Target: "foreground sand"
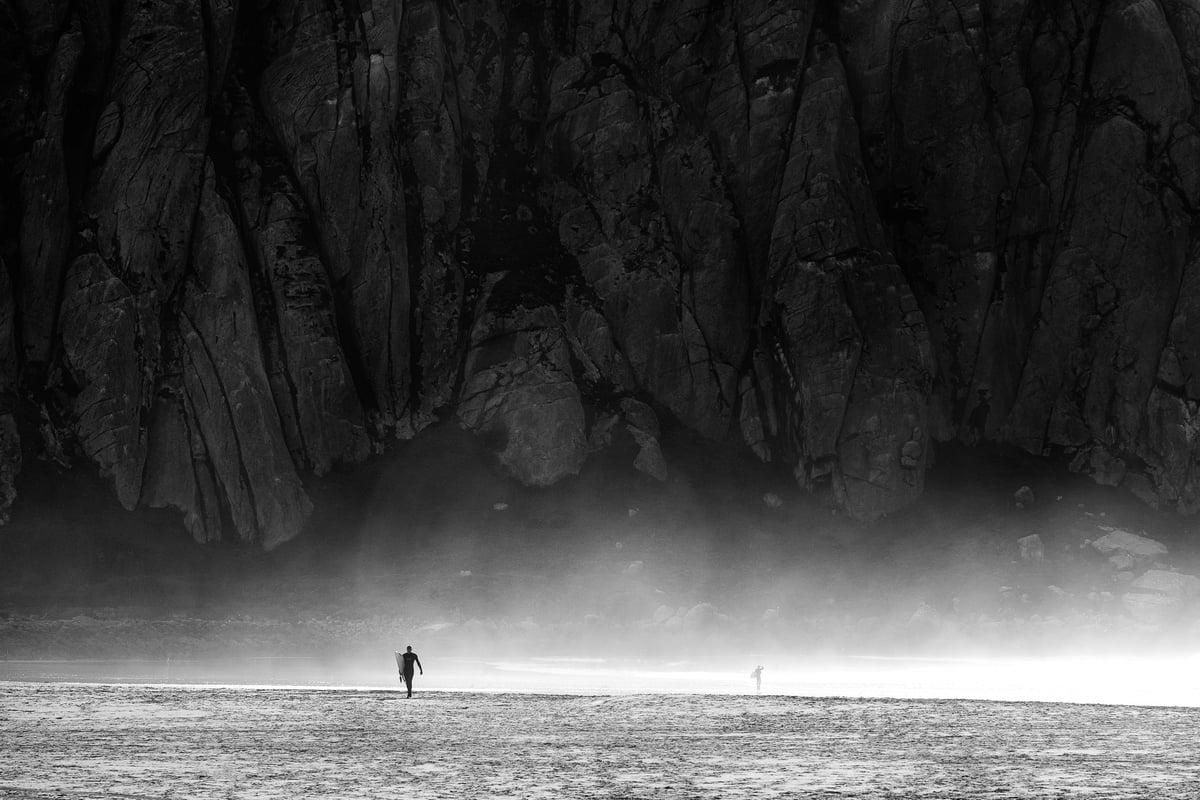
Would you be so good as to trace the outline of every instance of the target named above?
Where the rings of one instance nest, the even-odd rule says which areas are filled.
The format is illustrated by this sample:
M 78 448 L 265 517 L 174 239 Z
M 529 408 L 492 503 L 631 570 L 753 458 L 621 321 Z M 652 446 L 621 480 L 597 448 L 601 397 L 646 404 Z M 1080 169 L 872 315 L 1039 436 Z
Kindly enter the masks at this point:
M 678 798 L 867 797 L 981 798 L 986 797 L 1194 798 L 1200 794 L 1200 769 L 1194 751 L 1200 716 L 1196 709 L 941 700 L 887 700 L 761 696 L 643 694 L 598 696 L 423 692 L 409 701 L 396 691 L 334 689 L 0 682 L 0 726 L 6 739 L 0 769 L 0 796 L 25 798 L 164 797 Z

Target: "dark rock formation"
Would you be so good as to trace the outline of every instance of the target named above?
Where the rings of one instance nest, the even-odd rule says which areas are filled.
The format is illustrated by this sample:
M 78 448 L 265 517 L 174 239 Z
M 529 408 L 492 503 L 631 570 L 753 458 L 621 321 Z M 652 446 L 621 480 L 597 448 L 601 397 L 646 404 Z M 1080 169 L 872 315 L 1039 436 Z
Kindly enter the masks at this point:
M 17 496 L 16 481 L 22 465 L 22 453 L 16 417 L 18 360 L 16 356 L 14 331 L 16 319 L 12 289 L 4 263 L 0 259 L 0 524 L 7 522 L 12 505 Z
M 385 426 L 392 426 L 410 404 L 410 299 L 403 183 L 400 177 L 398 111 L 401 80 L 397 65 L 398 36 L 395 1 L 350 2 L 318 8 L 302 0 L 286 0 L 275 5 L 263 43 L 275 56 L 258 77 L 261 105 L 308 208 L 349 341 L 348 351 L 360 375 L 360 389 Z
M 12 502 L 23 413 L 66 422 L 68 450 L 110 477 L 124 506 L 175 506 L 196 538 L 275 544 L 299 533 L 309 508 L 302 480 L 363 459 L 447 416 L 489 441 L 506 471 L 526 483 L 548 486 L 579 470 L 590 452 L 620 440 L 637 445 L 636 468 L 664 480 L 660 424 L 745 446 L 860 517 L 884 515 L 917 497 L 936 441 L 1004 441 L 1057 459 L 1159 506 L 1200 511 L 1200 244 L 1193 232 L 1200 200 L 1200 11 L 1183 0 L 1100 0 L 1067 4 L 930 0 L 832 4 L 491 0 L 473 2 L 164 0 L 0 0 L 0 300 L 0 506 Z
M 509 473 L 530 486 L 549 486 L 580 469 L 586 454 L 585 420 L 580 393 L 573 379 L 567 337 L 554 309 L 544 306 L 531 309 L 521 306 L 505 311 L 483 310 L 472 333 L 457 414 L 464 427 L 493 439 L 501 464 Z M 497 305 L 491 301 L 502 292 L 493 290 L 486 293 L 483 305 Z M 495 289 L 502 289 L 508 276 L 500 277 Z
M 211 176 L 205 183 L 194 232 L 192 270 L 182 295 L 182 305 L 177 319 L 185 417 L 189 429 L 203 440 L 207 462 L 236 530 L 243 539 L 260 540 L 266 548 L 285 540 L 297 530 L 311 509 L 293 465 L 266 374 L 248 272 L 237 231 L 226 205 L 217 195 Z M 205 531 L 219 529 L 220 519 L 205 519 Z M 201 502 L 190 514 L 217 504 Z
M 353 463 L 365 459 L 370 447 L 365 427 L 365 415 L 354 385 L 351 369 L 341 345 L 333 287 L 314 240 L 311 217 L 282 163 L 275 157 L 254 126 L 252 111 L 247 106 L 232 135 L 237 151 L 236 180 L 242 230 L 250 248 L 251 280 L 260 327 L 265 366 L 283 432 L 295 462 L 321 475 L 337 463 Z
M 67 180 L 67 164 L 64 149 L 64 117 L 68 92 L 82 52 L 84 42 L 80 26 L 76 23 L 59 38 L 46 76 L 45 97 L 46 108 L 39 137 L 30 146 L 21 187 L 22 212 L 20 237 L 22 343 L 25 363 L 49 362 L 65 262 L 72 231 L 70 191 Z M 41 21 L 46 26 L 33 33 L 35 41 L 54 31 L 47 20 Z

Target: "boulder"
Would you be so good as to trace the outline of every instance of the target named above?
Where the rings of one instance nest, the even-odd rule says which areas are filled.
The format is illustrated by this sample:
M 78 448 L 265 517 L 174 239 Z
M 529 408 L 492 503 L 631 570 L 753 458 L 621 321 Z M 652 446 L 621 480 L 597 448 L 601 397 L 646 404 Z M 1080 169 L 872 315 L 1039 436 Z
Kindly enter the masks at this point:
M 1031 488 L 1027 486 L 1021 486 L 1013 495 L 1013 501 L 1017 508 L 1024 508 L 1032 506 L 1035 501 L 1035 495 Z
M 634 461 L 634 466 L 636 470 L 651 477 L 660 482 L 664 482 L 670 477 L 669 469 L 665 457 L 657 440 L 652 438 L 644 441 L 640 446 Z
M 750 375 L 744 375 L 739 386 L 740 405 L 741 409 L 739 419 L 743 440 L 759 460 L 765 463 L 772 461 L 772 453 L 759 407 L 759 399 L 753 379 Z
M 1159 569 L 1153 569 L 1147 571 L 1133 581 L 1128 591 L 1162 594 L 1183 601 L 1200 598 L 1200 578 L 1189 574 Z
M 1041 537 L 1036 534 L 1031 534 L 1017 540 L 1020 558 L 1023 562 L 1030 563 L 1041 562 L 1044 558 L 1044 546 Z
M 1144 573 L 1129 584 L 1121 599 L 1125 607 L 1135 618 L 1147 621 L 1158 621 L 1187 610 L 1200 598 L 1200 578 L 1192 575 L 1153 568 Z
M 627 429 L 632 436 L 639 449 L 634 461 L 634 467 L 639 471 L 661 482 L 669 478 L 669 470 L 659 442 L 660 429 L 657 417 L 654 412 L 647 404 L 632 398 L 623 398 L 620 405 Z
M 657 416 L 647 404 L 633 398 L 622 398 L 619 404 L 628 429 L 636 437 L 658 438 L 660 434 L 660 428 Z
M 504 470 L 524 484 L 546 487 L 579 472 L 588 451 L 584 412 L 579 391 L 573 380 L 567 338 L 555 310 L 545 306 L 530 309 L 518 306 L 500 311 L 483 313 L 473 330 L 457 418 L 465 428 L 483 436 L 492 445 Z
M 1121 530 L 1115 529 L 1091 542 L 1091 546 L 1100 553 L 1106 556 L 1116 569 L 1125 570 L 1154 563 L 1165 557 L 1169 551 L 1161 542 Z

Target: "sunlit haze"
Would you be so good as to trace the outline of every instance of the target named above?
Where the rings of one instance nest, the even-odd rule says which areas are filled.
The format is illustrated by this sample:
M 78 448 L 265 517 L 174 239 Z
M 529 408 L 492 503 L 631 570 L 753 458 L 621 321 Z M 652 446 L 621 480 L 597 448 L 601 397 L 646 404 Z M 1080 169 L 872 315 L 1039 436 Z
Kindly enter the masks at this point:
M 1082 481 L 1044 489 L 1054 476 L 1021 467 L 1021 478 L 1036 479 L 1042 500 L 1031 509 L 1013 508 L 1011 471 L 981 471 L 976 462 L 953 462 L 932 476 L 925 503 L 872 524 L 850 521 L 766 474 L 698 458 L 667 485 L 650 484 L 625 470 L 593 469 L 550 493 L 519 488 L 486 467 L 468 441 L 451 431 L 351 484 L 333 483 L 308 536 L 266 555 L 199 547 L 179 538 L 153 541 L 151 531 L 118 529 L 115 516 L 64 515 L 43 557 L 10 561 L 2 679 L 400 689 L 393 653 L 412 645 L 426 667 L 414 690 L 591 694 L 622 693 L 755 694 L 751 671 L 761 664 L 763 696 L 937 698 L 1200 706 L 1198 633 L 1191 597 L 1140 590 L 1090 543 L 1116 530 L 1164 541 L 1169 555 L 1138 569 L 1170 578 L 1195 572 L 1196 551 L 1185 525 Z M 1023 554 L 1018 542 L 1035 532 L 1042 549 L 1035 559 Z M 110 553 L 79 536 L 97 525 Z M 763 502 L 764 487 L 777 494 L 779 504 Z
M 765 696 L 984 700 L 1200 707 L 1200 655 L 1144 658 L 1124 657 L 1013 659 L 928 658 L 858 658 L 779 661 L 746 655 L 738 658 L 738 663 L 766 662 L 761 693 Z M 757 694 L 752 678 L 698 662 L 610 661 L 597 658 L 542 658 L 488 661 L 453 657 L 438 661 L 418 685 L 422 692 L 500 692 L 577 695 L 662 693 L 740 695 Z M 54 680 L 185 686 L 287 687 L 314 690 L 403 690 L 388 673 L 386 660 L 376 665 L 313 662 L 305 659 L 262 659 L 249 661 L 108 662 L 6 662 L 0 678 L 19 680 Z

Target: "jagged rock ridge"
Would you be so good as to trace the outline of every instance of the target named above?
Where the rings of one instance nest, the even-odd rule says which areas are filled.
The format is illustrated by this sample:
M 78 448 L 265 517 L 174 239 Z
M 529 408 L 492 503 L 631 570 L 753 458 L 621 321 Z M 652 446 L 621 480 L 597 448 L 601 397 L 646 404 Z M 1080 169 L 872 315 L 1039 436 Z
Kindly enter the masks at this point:
M 502 466 L 527 484 L 550 485 L 577 471 L 590 453 L 624 436 L 648 475 L 668 475 L 657 440 L 660 421 L 745 446 L 863 518 L 894 511 L 919 495 L 934 440 L 1007 441 L 1186 513 L 1200 509 L 1200 253 L 1193 230 L 1200 187 L 1200 7 L 1190 0 L 808 3 L 422 1 L 0 0 L 2 203 L 0 291 L 0 504 L 7 510 L 22 457 L 71 455 L 98 465 L 125 506 L 175 506 L 197 539 L 279 543 L 299 532 L 310 507 L 302 477 L 356 462 L 450 415 L 493 445 Z

